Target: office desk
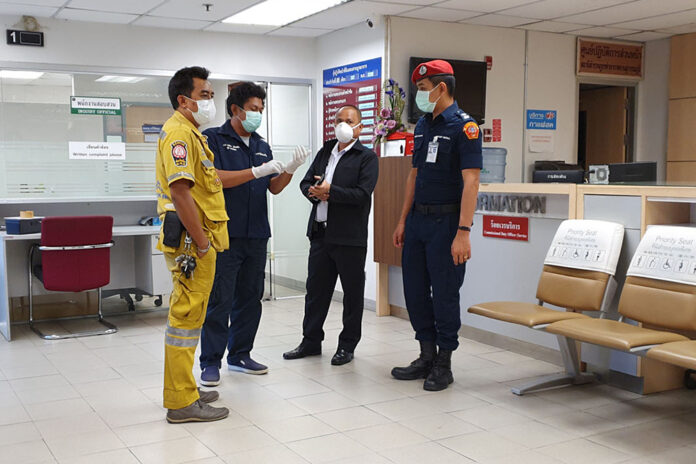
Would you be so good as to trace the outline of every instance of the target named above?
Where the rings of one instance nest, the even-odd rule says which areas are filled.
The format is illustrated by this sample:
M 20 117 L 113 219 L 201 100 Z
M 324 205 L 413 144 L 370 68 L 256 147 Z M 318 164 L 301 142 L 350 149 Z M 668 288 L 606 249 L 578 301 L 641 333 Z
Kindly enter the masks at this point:
M 156 249 L 156 245 L 160 226 L 146 226 L 114 226 L 113 231 L 114 246 L 111 252 L 111 281 L 104 289 L 138 288 L 149 294 L 157 295 L 171 293 L 172 285 L 170 275 L 167 269 L 162 252 Z M 11 340 L 10 298 L 28 296 L 27 269 L 28 252 L 32 244 L 39 242 L 41 234 L 9 235 L 3 231 L 0 235 L 0 332 L 7 340 Z M 41 285 L 35 285 L 35 295 L 48 294 Z

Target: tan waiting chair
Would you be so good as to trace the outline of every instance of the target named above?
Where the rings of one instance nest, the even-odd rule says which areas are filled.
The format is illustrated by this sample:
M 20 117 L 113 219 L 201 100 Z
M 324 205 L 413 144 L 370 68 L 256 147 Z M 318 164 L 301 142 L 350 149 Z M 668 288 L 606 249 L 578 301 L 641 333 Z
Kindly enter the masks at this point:
M 680 341 L 668 343 L 652 348 L 646 352 L 646 357 L 659 361 L 696 371 L 696 340 L 689 340 L 687 341 Z
M 551 324 L 545 329 L 549 332 L 583 342 L 623 351 L 686 367 L 696 367 L 696 346 L 685 336 L 672 331 L 696 331 L 696 277 L 680 267 L 689 266 L 689 260 L 681 257 L 679 251 L 673 258 L 671 254 L 663 254 L 664 247 L 651 247 L 658 237 L 683 237 L 696 243 L 696 229 L 684 227 L 656 226 L 648 229 L 633 258 L 619 303 L 620 320 L 590 320 L 562 321 Z M 666 330 L 650 329 L 624 322 L 625 318 L 654 327 Z M 690 266 L 696 266 L 696 262 L 692 262 Z M 686 358 L 691 358 L 690 365 Z M 647 264 L 654 259 L 655 263 Z
M 548 253 L 539 281 L 536 294 L 538 304 L 523 302 L 491 302 L 478 304 L 469 308 L 467 312 L 498 320 L 526 326 L 532 329 L 543 330 L 551 323 L 566 320 L 591 319 L 583 311 L 603 312 L 612 300 L 617 287 L 614 276 L 623 240 L 624 229 L 622 225 L 603 221 L 579 220 L 567 220 L 560 225 Z M 554 247 L 563 242 L 563 234 L 568 228 L 585 229 L 594 226 L 600 226 L 613 231 L 613 239 L 609 241 L 610 249 L 606 250 L 606 257 L 602 271 L 582 269 L 578 266 L 586 267 L 586 261 L 578 261 L 577 267 L 569 267 L 573 261 L 566 262 L 563 267 L 546 263 L 560 263 L 554 256 Z M 595 375 L 580 372 L 580 361 L 575 342 L 561 336 L 557 337 L 566 373 L 540 377 L 523 386 L 511 388 L 514 394 L 522 395 L 531 391 L 565 385 L 589 383 L 595 380 Z M 544 307 L 544 303 L 567 309 L 562 311 Z

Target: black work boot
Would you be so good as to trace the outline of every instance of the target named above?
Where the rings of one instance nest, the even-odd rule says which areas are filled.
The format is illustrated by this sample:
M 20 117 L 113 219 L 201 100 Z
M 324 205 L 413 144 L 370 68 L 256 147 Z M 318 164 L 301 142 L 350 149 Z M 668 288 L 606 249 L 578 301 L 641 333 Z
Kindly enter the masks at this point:
M 420 348 L 421 350 L 419 358 L 414 361 L 407 367 L 396 367 L 392 369 L 391 373 L 394 378 L 400 380 L 413 380 L 426 378 L 430 374 L 437 351 L 435 343 L 420 341 Z
M 424 382 L 424 390 L 431 391 L 440 391 L 445 389 L 454 381 L 451 369 L 451 359 L 452 351 L 440 349 L 433 363 L 432 369 Z

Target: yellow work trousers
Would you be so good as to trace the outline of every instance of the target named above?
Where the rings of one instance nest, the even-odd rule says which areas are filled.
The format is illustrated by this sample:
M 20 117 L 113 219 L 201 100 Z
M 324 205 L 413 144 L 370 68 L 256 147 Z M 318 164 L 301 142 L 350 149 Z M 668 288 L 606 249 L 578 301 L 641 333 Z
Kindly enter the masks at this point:
M 175 253 L 164 253 L 166 262 L 172 274 L 173 290 L 171 295 L 167 327 L 165 337 L 165 358 L 163 402 L 164 407 L 170 409 L 179 409 L 190 405 L 199 399 L 196 380 L 192 372 L 196 348 L 199 340 L 202 326 L 205 320 L 206 310 L 215 275 L 216 253 L 213 248 L 202 258 L 196 257 L 196 267 L 192 276 L 188 279 L 184 276 L 175 260 L 183 251 L 183 247 Z M 193 246 L 190 253 L 195 256 L 195 246 Z

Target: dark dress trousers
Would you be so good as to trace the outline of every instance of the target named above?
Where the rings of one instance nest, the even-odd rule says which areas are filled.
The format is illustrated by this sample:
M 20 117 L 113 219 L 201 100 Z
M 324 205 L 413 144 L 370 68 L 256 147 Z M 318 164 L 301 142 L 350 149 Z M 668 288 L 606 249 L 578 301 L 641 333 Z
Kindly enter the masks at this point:
M 327 222 L 319 223 L 315 220 L 319 201 L 308 197 L 310 187 L 315 183 L 314 176 L 322 176 L 325 172 L 337 140 L 327 141 L 315 158 L 300 185 L 301 191 L 313 204 L 308 224 L 307 235 L 310 240 L 310 247 L 303 327 L 303 341 L 310 346 L 319 347 L 324 337 L 323 325 L 327 316 L 336 281 L 340 277 L 344 294 L 343 303 L 343 329 L 339 337 L 338 348 L 353 352 L 361 336 L 361 324 L 364 302 L 365 272 L 365 260 L 367 247 L 368 225 L 372 194 L 378 179 L 378 159 L 375 153 L 357 141 L 339 160 L 334 171 L 329 194 Z

